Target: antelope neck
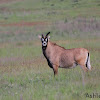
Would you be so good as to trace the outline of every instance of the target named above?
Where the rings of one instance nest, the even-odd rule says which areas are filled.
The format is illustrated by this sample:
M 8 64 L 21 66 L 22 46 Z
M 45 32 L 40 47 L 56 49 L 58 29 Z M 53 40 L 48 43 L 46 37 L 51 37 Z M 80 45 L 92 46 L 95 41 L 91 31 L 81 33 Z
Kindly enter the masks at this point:
M 46 44 L 46 46 L 42 46 L 42 49 L 45 50 L 46 50 L 47 46 Z

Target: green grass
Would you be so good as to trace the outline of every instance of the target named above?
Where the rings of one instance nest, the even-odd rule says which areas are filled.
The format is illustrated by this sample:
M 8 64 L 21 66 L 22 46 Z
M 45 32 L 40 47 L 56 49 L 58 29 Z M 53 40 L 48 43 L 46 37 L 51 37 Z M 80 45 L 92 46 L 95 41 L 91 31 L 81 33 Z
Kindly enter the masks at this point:
M 6 21 L 7 23 L 23 21 L 25 20 L 26 21 L 54 21 L 63 20 L 67 18 L 67 19 L 71 18 L 75 18 L 79 16 L 91 17 L 92 16 L 96 17 L 100 17 L 100 13 L 99 15 L 100 9 L 100 2 L 97 0 L 79 0 L 78 2 L 74 2 L 74 0 L 61 1 L 53 0 L 48 1 L 48 0 L 26 0 L 22 1 L 19 1 L 14 3 L 2 4 L 1 5 L 0 4 L 1 8 L 5 8 L 7 10 L 2 11 L 1 9 L 0 13 L 1 11 L 0 15 L 1 19 L 0 20 L 4 22 Z M 92 13 L 91 11 L 92 9 Z
M 11 100 L 9 99 L 18 100 L 22 98 L 22 99 L 31 100 L 31 99 L 38 100 L 40 99 L 45 100 L 54 100 L 52 99 L 61 100 L 61 99 L 65 100 L 70 98 L 72 100 L 77 100 L 81 98 L 82 100 L 86 99 L 88 100 L 90 99 L 85 97 L 85 93 L 92 93 L 99 92 L 100 89 L 99 84 L 100 81 L 98 80 L 100 75 L 100 70 L 99 68 L 100 64 L 98 63 L 100 54 L 99 53 L 100 48 L 94 44 L 94 43 L 99 40 L 89 40 L 91 41 L 87 43 L 88 40 L 69 40 L 63 42 L 56 41 L 56 43 L 58 42 L 59 45 L 62 45 L 67 48 L 82 47 L 90 48 L 91 58 L 91 63 L 93 67 L 93 71 L 90 72 L 85 74 L 85 85 L 84 87 L 82 83 L 81 70 L 79 66 L 77 68 L 73 69 L 59 69 L 59 73 L 57 77 L 55 78 L 54 79 L 53 72 L 50 68 L 49 68 L 45 59 L 40 57 L 41 55 L 40 45 L 39 47 L 36 47 L 37 44 L 34 44 L 31 49 L 28 43 L 26 46 L 22 45 L 21 46 L 18 50 L 17 47 L 15 44 L 11 44 L 6 48 L 4 49 L 7 50 L 7 51 L 8 54 L 4 53 L 2 53 L 3 57 L 1 55 L 1 59 L 4 58 L 5 58 L 5 62 L 3 66 L 3 61 L 1 60 L 0 73 L 1 73 L 0 78 L 0 98 L 4 100 Z M 20 58 L 24 55 L 24 57 L 20 60 L 17 59 L 17 61 L 9 62 L 6 61 L 11 57 L 9 50 L 11 50 L 12 52 L 12 48 L 11 48 L 13 45 L 17 48 L 13 50 L 13 57 L 17 57 L 16 56 Z M 90 45 L 91 43 L 91 42 L 95 45 Z M 38 43 L 41 41 L 37 41 Z M 78 42 L 76 41 L 80 41 L 80 43 Z M 67 46 L 66 44 L 67 42 Z M 17 51 L 17 55 L 16 53 Z M 9 53 L 9 57 L 8 55 Z
M 96 93 L 100 94 L 100 58 L 99 60 L 100 54 L 100 4 L 99 0 L 79 0 L 76 3 L 75 0 L 19 0 L 16 1 L 0 4 L 0 8 L 6 10 L 0 10 L 0 100 L 81 100 L 98 100 L 98 98 L 86 98 L 86 93 L 92 94 Z M 91 60 L 91 64 L 93 68 L 91 72 L 85 73 L 85 84 L 83 87 L 81 72 L 81 70 L 79 66 L 73 69 L 59 69 L 58 76 L 54 78 L 53 71 L 47 64 L 46 60 L 43 56 L 41 46 L 41 42 L 38 38 L 38 34 L 45 34 L 46 32 L 50 31 L 51 41 L 55 42 L 59 45 L 65 47 L 66 49 L 83 47 L 88 49 L 90 52 Z M 46 24 L 41 24 L 39 23 L 35 25 L 25 25 L 19 26 L 23 22 L 46 22 Z M 14 24 L 17 23 L 17 25 Z

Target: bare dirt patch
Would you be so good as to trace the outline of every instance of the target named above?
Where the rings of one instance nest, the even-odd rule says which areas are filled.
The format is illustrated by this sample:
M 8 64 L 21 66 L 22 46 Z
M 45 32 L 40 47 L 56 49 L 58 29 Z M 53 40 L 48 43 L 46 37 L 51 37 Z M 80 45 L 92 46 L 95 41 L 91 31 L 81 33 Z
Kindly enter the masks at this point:
M 42 25 L 47 25 L 49 23 L 45 22 L 16 22 L 18 23 L 14 23 L 4 24 L 5 23 L 0 24 L 0 26 L 6 26 L 4 27 L 11 26 L 29 26 Z

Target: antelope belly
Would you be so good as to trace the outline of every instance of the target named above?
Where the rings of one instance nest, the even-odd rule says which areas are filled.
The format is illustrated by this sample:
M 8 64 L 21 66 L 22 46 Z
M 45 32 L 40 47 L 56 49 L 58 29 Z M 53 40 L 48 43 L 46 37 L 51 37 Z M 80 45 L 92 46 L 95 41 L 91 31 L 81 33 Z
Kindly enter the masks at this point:
M 76 66 L 76 64 L 73 59 L 71 59 L 68 57 L 67 56 L 65 60 L 65 57 L 61 57 L 59 62 L 59 66 L 62 68 L 72 68 Z

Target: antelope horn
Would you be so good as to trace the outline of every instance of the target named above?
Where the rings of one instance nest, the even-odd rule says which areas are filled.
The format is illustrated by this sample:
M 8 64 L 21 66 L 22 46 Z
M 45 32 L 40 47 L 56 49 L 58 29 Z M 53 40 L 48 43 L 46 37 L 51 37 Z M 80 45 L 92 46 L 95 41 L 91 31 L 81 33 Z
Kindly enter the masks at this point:
M 49 31 L 46 35 L 46 38 L 50 33 Z
M 44 35 L 42 34 L 43 39 L 44 37 Z

